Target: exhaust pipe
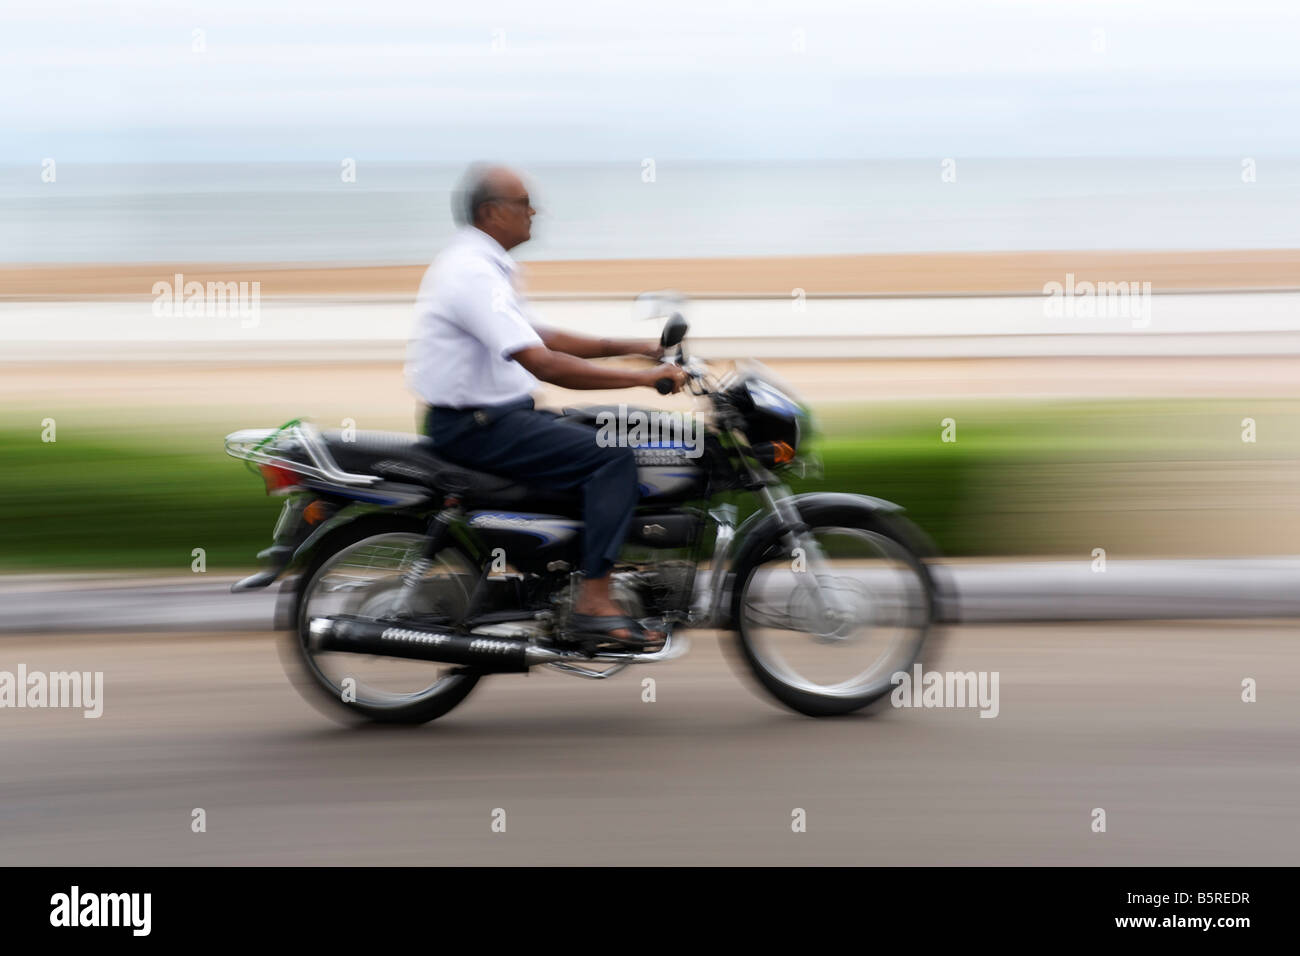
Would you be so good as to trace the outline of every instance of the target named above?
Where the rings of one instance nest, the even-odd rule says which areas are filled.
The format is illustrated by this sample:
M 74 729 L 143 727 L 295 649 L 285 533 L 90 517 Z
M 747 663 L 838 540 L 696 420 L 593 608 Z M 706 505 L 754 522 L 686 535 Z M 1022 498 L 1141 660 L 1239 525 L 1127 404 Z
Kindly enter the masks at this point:
M 662 649 L 647 653 L 621 652 L 588 653 L 539 646 L 526 639 L 505 636 L 467 635 L 436 627 L 416 627 L 357 620 L 321 617 L 312 619 L 309 626 L 310 642 L 314 650 L 358 653 L 463 665 L 494 673 L 522 673 L 539 664 L 548 664 L 589 677 L 608 677 L 630 664 L 668 661 L 683 656 L 691 646 L 685 638 L 670 635 Z M 618 665 L 615 669 L 602 672 L 587 672 L 574 664 L 593 660 Z
M 531 665 L 550 658 L 553 654 L 519 639 L 492 637 L 467 636 L 443 629 L 388 625 L 383 623 L 325 618 L 313 618 L 309 628 L 312 644 L 317 650 L 359 653 L 464 665 L 495 673 L 516 673 L 528 671 Z

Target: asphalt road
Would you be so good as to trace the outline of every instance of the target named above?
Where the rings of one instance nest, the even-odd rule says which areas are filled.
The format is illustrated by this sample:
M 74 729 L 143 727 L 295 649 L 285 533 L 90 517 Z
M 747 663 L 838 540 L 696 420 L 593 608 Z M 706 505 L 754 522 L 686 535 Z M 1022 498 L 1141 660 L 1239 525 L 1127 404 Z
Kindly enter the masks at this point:
M 0 709 L 0 864 L 976 864 L 1297 864 L 1300 847 L 1300 649 L 1294 622 L 1254 622 L 962 625 L 944 634 L 936 668 L 999 673 L 999 715 L 985 720 L 973 709 L 892 709 L 827 722 L 801 717 L 772 706 L 738 679 L 710 632 L 698 633 L 690 656 L 595 683 L 551 672 L 486 679 L 459 710 L 422 727 L 349 729 L 330 723 L 298 697 L 283 675 L 269 633 L 8 636 L 0 640 L 0 669 L 104 671 L 103 716 L 92 720 L 73 710 Z M 1258 681 L 1258 701 L 1241 701 L 1242 679 Z M 1091 831 L 1094 807 L 1107 811 L 1106 833 Z M 656 701 L 642 702 L 642 678 L 656 679 Z M 794 808 L 806 811 L 807 832 L 791 832 Z M 206 812 L 206 833 L 191 832 L 193 809 Z M 497 808 L 505 810 L 506 832 L 491 830 Z

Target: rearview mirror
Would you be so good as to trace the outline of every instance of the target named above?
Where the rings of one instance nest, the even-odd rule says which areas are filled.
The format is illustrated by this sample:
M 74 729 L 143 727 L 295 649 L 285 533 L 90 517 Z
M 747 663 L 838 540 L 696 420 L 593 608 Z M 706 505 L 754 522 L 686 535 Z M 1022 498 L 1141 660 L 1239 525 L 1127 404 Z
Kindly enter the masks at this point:
M 679 345 L 684 338 L 688 329 L 688 324 L 680 313 L 674 313 L 665 325 L 661 335 L 661 345 L 665 350 Z
M 637 295 L 633 303 L 633 317 L 637 319 L 664 319 L 684 310 L 686 302 L 684 295 L 672 290 L 647 291 Z

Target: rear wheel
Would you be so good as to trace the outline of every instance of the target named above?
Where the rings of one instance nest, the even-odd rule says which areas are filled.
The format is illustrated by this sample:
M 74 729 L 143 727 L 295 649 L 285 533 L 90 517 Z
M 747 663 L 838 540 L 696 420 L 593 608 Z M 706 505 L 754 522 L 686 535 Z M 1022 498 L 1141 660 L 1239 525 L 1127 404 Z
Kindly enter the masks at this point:
M 857 712 L 892 691 L 894 673 L 908 670 L 917 659 L 933 622 L 934 594 L 930 575 L 897 528 L 868 509 L 839 505 L 810 508 L 802 513 L 814 545 L 798 553 L 775 541 L 747 567 L 738 569 L 733 611 L 741 655 L 761 686 L 789 708 L 811 716 L 829 716 Z
M 454 623 L 464 618 L 479 571 L 472 560 L 457 547 L 445 548 L 421 576 L 413 593 L 403 587 L 403 580 L 421 556 L 426 540 L 424 529 L 416 521 L 395 520 L 359 523 L 322 548 L 302 576 L 294 624 L 282 653 L 286 668 L 306 699 L 329 716 L 349 722 L 365 720 L 389 723 L 420 724 L 440 717 L 465 700 L 481 676 L 449 664 L 315 649 L 308 636 L 312 618 L 343 614 L 369 619 L 413 618 Z

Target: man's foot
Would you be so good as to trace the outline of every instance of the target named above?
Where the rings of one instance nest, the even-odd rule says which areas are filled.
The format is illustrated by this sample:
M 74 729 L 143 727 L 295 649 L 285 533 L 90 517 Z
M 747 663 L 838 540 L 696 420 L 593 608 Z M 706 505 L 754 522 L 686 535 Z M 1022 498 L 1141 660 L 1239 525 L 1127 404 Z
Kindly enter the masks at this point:
M 636 621 L 627 617 L 623 609 L 613 601 L 610 595 L 610 577 L 586 578 L 574 603 L 571 616 L 571 626 L 574 633 L 606 638 L 639 649 L 662 644 L 667 637 L 663 632 L 646 630 Z
M 622 611 L 615 608 L 613 613 L 596 615 L 571 612 L 569 623 L 574 636 L 611 640 L 635 650 L 655 649 L 664 643 L 666 636 L 663 632 L 648 630 L 637 621 L 625 615 Z

